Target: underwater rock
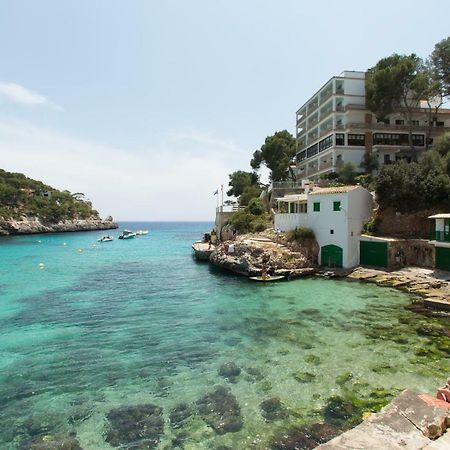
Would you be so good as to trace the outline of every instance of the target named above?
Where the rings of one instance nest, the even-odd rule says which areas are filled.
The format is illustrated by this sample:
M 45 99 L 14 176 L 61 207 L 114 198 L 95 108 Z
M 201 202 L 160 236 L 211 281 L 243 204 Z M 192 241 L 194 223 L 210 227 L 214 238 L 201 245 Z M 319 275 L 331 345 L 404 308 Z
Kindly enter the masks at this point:
M 218 374 L 223 377 L 228 379 L 231 382 L 236 382 L 237 378 L 240 374 L 241 373 L 241 369 L 233 362 L 228 362 L 223 364 L 219 367 Z
M 355 404 L 351 401 L 340 396 L 331 396 L 328 400 L 326 405 L 323 410 L 323 412 L 326 422 L 333 425 L 340 426 L 347 424 L 355 425 L 362 421 L 362 410 Z
M 32 441 L 21 447 L 25 450 L 83 450 L 78 441 L 75 434 L 57 434 L 55 435 L 46 435 L 37 437 Z
M 263 417 L 268 421 L 272 421 L 282 419 L 287 417 L 288 413 L 278 397 L 274 397 L 267 400 L 263 401 L 260 405 L 262 412 Z
M 281 432 L 279 436 L 275 437 L 271 447 L 278 450 L 311 450 L 335 437 L 340 434 L 341 429 L 333 425 L 317 423 L 312 425 L 297 427 Z
M 320 365 L 321 361 L 320 357 L 316 355 L 312 354 L 310 354 L 305 356 L 304 360 L 309 363 L 318 366 L 316 365 Z
M 110 426 L 106 434 L 106 441 L 115 447 L 134 443 L 132 444 L 144 445 L 148 448 L 153 448 L 157 446 L 164 429 L 164 421 L 162 415 L 162 408 L 152 404 L 144 404 L 135 406 L 124 406 L 110 411 L 107 416 Z
M 308 372 L 297 372 L 292 374 L 293 378 L 297 381 L 301 383 L 308 383 L 312 382 L 316 375 Z
M 172 410 L 169 416 L 169 423 L 172 428 L 178 428 L 184 426 L 189 418 L 192 416 L 193 412 L 190 406 L 184 403 L 182 403 Z
M 262 372 L 257 368 L 252 367 L 248 367 L 244 369 L 252 378 L 255 381 L 260 381 L 264 379 L 265 378 Z
M 182 432 L 178 434 L 172 439 L 172 444 L 175 448 L 180 447 L 178 448 L 183 448 L 183 445 L 185 441 L 189 438 L 189 433 L 185 432 Z
M 239 405 L 235 397 L 227 388 L 221 386 L 216 388 L 213 392 L 207 394 L 196 402 L 200 416 L 208 425 L 212 427 L 217 434 L 224 434 L 230 432 L 237 432 L 242 428 L 243 423 Z
M 336 384 L 340 385 L 341 386 L 348 382 L 349 381 L 353 378 L 353 374 L 350 372 L 345 372 L 336 377 Z

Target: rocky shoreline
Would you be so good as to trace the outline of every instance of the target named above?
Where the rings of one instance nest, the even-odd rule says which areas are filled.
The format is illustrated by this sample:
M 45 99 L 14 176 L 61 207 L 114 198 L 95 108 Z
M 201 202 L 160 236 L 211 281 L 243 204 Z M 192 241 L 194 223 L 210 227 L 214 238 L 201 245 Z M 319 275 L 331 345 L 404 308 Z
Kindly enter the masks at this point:
M 104 220 L 97 217 L 93 217 L 86 219 L 76 219 L 63 221 L 55 223 L 44 223 L 39 218 L 31 217 L 19 220 L 4 220 L 0 219 L 0 236 L 20 235 L 44 233 L 67 232 L 89 231 L 115 229 L 118 228 L 118 224 L 114 221 L 112 217 L 108 217 Z
M 288 242 L 285 236 L 278 236 L 272 231 L 267 230 L 263 233 L 251 234 L 239 236 L 234 240 L 223 242 L 209 249 L 208 244 L 199 244 L 198 250 L 193 246 L 197 258 L 201 260 L 207 260 L 216 267 L 249 277 L 261 275 L 262 267 L 267 259 L 267 270 L 270 275 L 282 275 L 289 279 L 313 275 L 337 278 L 345 278 L 349 280 L 373 283 L 383 286 L 395 288 L 421 297 L 425 306 L 443 310 L 450 310 L 450 274 L 444 271 L 415 267 L 408 267 L 393 271 L 361 267 L 350 269 L 329 269 L 320 270 L 317 263 L 318 255 L 318 248 L 315 241 L 295 242 Z

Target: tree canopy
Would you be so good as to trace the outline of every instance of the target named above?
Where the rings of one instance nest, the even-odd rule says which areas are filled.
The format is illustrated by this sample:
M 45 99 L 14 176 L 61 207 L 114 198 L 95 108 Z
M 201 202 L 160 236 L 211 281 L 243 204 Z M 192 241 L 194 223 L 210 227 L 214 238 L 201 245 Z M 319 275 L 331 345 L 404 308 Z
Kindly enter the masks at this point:
M 257 185 L 259 179 L 258 175 L 254 172 L 248 172 L 240 170 L 234 172 L 229 175 L 229 184 L 230 188 L 227 192 L 227 196 L 233 196 L 238 197 L 244 192 L 245 188 L 250 186 Z
M 23 216 L 34 217 L 39 217 L 41 220 L 52 223 L 68 219 L 85 219 L 91 217 L 98 217 L 98 212 L 93 209 L 89 203 L 76 199 L 67 191 L 59 191 L 39 181 L 31 179 L 20 173 L 11 173 L 0 169 L 0 216 L 4 219 L 9 219 L 13 218 L 18 219 Z M 51 197 L 41 195 L 46 192 L 51 192 Z
M 442 84 L 443 90 L 443 94 L 446 98 L 450 96 L 450 36 L 435 45 L 435 47 L 430 57 L 431 66 L 435 74 L 435 78 L 439 80 Z
M 265 141 L 259 150 L 256 150 L 250 163 L 253 169 L 259 169 L 262 163 L 270 169 L 271 173 L 270 175 L 272 180 L 275 181 L 285 180 L 288 176 L 287 172 L 296 151 L 296 139 L 286 130 L 275 132 L 274 135 L 266 137 Z

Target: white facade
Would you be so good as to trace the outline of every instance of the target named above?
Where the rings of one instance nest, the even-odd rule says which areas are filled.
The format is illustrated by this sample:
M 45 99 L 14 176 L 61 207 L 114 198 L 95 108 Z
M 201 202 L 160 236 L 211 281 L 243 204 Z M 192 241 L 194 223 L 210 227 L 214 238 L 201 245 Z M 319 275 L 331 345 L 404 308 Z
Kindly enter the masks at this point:
M 373 152 L 380 165 L 389 164 L 400 159 L 411 160 L 412 153 L 408 141 L 409 128 L 401 114 L 393 113 L 386 122 L 378 122 L 375 116 L 365 107 L 365 72 L 347 71 L 332 78 L 297 111 L 296 120 L 297 151 L 296 158 L 296 174 L 298 179 L 306 179 L 317 180 L 320 175 L 338 171 L 339 166 L 347 162 L 352 162 L 360 172 L 364 171 L 361 165 L 365 152 Z M 414 115 L 415 124 L 413 131 L 415 150 L 420 155 L 426 148 L 426 136 L 429 130 L 427 110 L 418 108 Z M 431 135 L 435 136 L 450 130 L 450 110 L 440 110 L 435 119 Z
M 359 186 L 347 186 L 334 188 L 317 189 L 307 195 L 306 204 L 306 213 L 291 213 L 287 212 L 275 214 L 275 228 L 284 231 L 293 230 L 297 227 L 307 227 L 312 229 L 321 250 L 319 256 L 319 263 L 326 266 L 326 262 L 322 260 L 323 248 L 329 245 L 339 247 L 342 251 L 342 264 L 346 269 L 357 265 L 359 261 L 359 240 L 364 222 L 370 217 L 372 210 L 372 196 L 369 191 Z M 279 199 L 280 202 L 293 203 L 295 199 L 289 200 Z M 287 210 L 292 210 L 291 204 Z M 297 203 L 303 203 L 302 199 Z

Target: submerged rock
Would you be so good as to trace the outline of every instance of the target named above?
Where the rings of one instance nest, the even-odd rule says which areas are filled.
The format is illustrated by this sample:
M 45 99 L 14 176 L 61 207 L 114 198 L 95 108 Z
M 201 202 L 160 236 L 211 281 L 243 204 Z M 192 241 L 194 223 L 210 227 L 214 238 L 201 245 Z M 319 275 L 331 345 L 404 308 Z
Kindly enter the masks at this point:
M 268 421 L 272 421 L 281 419 L 286 418 L 288 414 L 287 410 L 286 410 L 278 397 L 274 397 L 267 400 L 263 401 L 260 405 L 262 412 L 263 417 Z
M 358 406 L 351 401 L 340 396 L 331 396 L 328 400 L 326 405 L 323 410 L 324 417 L 327 423 L 338 426 L 342 426 L 347 424 L 352 425 L 356 425 L 362 421 L 362 411 Z
M 245 370 L 250 377 L 255 381 L 260 381 L 264 379 L 264 375 L 260 369 L 252 367 L 249 367 L 245 368 Z
M 152 404 L 143 404 L 143 405 L 119 407 L 110 411 L 107 416 L 110 426 L 106 434 L 106 441 L 115 447 L 131 444 L 135 444 L 141 446 L 141 448 L 153 448 L 157 446 L 164 429 L 164 421 L 162 415 L 162 408 Z
M 47 435 L 36 437 L 33 441 L 28 443 L 24 446 L 21 447 L 25 450 L 83 450 L 78 441 L 75 434 L 68 434 L 70 435 L 62 434 L 58 434 L 54 435 Z
M 308 372 L 295 372 L 297 373 L 293 373 L 293 378 L 297 381 L 301 383 L 309 383 L 313 381 L 316 375 Z
M 184 426 L 190 417 L 192 416 L 193 412 L 190 406 L 184 403 L 178 405 L 175 409 L 171 411 L 169 418 L 170 426 L 173 428 L 178 428 Z
M 333 425 L 317 423 L 312 425 L 293 428 L 283 432 L 274 439 L 271 447 L 278 450 L 310 450 L 330 440 L 340 434 L 341 429 Z
M 218 374 L 223 377 L 228 379 L 231 382 L 236 382 L 237 378 L 240 374 L 241 373 L 241 369 L 233 362 L 228 362 L 223 364 L 219 367 Z
M 223 434 L 230 432 L 237 432 L 242 428 L 243 423 L 239 405 L 234 395 L 226 388 L 221 386 L 216 388 L 214 391 L 204 396 L 196 402 L 200 416 L 207 424 L 213 428 L 216 433 Z

